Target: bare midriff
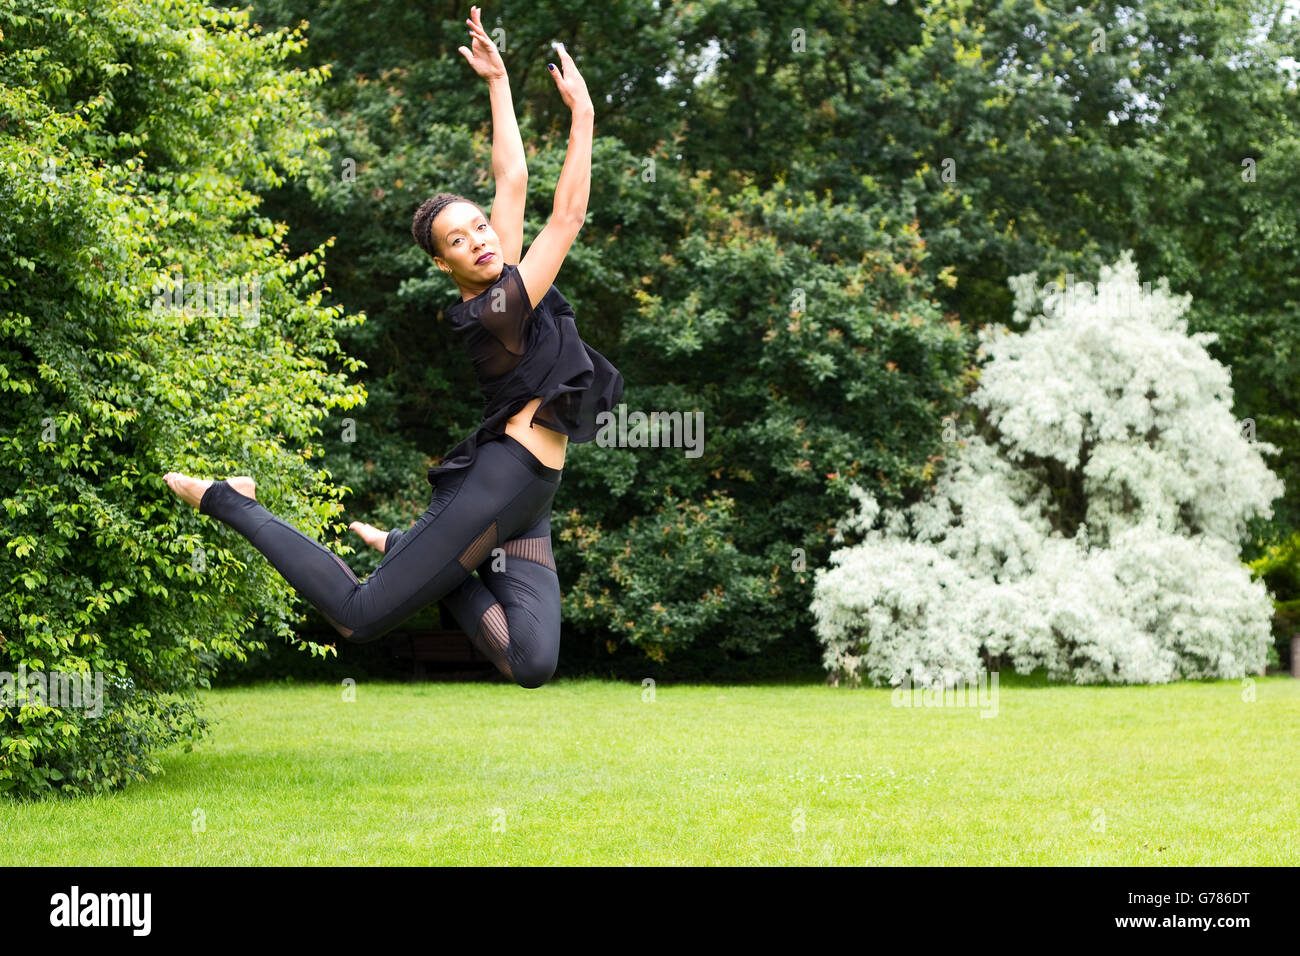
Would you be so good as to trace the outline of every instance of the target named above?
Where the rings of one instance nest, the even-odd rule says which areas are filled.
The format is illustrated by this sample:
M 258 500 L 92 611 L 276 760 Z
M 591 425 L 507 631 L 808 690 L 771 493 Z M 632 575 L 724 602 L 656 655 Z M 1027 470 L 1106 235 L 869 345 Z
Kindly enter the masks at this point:
M 539 396 L 530 401 L 526 406 L 508 420 L 505 425 L 505 433 L 519 442 L 546 466 L 558 469 L 563 469 L 568 441 L 568 436 L 539 424 L 530 427 L 531 418 L 543 399 Z

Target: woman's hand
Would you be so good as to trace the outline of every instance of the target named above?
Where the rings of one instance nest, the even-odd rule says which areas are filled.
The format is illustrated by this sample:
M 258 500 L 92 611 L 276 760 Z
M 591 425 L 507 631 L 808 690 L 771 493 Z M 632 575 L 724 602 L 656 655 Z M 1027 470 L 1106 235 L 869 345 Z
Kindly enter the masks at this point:
M 472 18 L 465 21 L 469 28 L 472 39 L 472 51 L 463 46 L 458 48 L 478 75 L 488 81 L 506 77 L 506 68 L 495 45 L 485 32 L 481 23 L 480 8 L 472 5 L 471 10 Z
M 562 70 L 551 64 L 547 65 L 554 78 L 564 103 L 575 113 L 581 109 L 594 110 L 593 105 L 584 80 L 563 44 L 557 44 Z

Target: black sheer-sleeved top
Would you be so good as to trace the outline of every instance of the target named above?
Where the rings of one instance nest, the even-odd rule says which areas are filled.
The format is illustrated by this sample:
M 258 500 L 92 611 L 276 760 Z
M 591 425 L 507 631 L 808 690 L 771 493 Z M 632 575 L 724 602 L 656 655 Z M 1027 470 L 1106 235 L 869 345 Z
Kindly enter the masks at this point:
M 516 265 L 506 262 L 494 284 L 472 299 L 458 301 L 443 312 L 452 329 L 463 337 L 485 399 L 484 419 L 477 429 L 447 453 L 440 464 L 428 470 L 428 481 L 435 486 L 440 476 L 469 466 L 475 460 L 478 444 L 504 436 L 505 422 L 537 396 L 542 399 L 530 422 L 567 435 L 570 441 L 581 443 L 593 440 L 598 430 L 597 415 L 613 409 L 623 393 L 623 376 L 607 359 L 580 339 L 571 305 L 553 284 L 534 308 Z

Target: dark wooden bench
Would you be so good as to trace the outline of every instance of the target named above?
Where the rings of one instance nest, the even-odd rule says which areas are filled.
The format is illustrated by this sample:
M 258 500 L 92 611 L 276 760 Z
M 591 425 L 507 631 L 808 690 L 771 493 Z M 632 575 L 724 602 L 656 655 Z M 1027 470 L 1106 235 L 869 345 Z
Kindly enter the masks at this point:
M 493 664 L 474 647 L 468 636 L 459 630 L 414 629 L 394 632 L 386 637 L 395 658 L 412 661 L 415 679 L 424 679 L 429 665 L 434 665 L 437 671 L 471 669 L 475 671 L 494 670 Z

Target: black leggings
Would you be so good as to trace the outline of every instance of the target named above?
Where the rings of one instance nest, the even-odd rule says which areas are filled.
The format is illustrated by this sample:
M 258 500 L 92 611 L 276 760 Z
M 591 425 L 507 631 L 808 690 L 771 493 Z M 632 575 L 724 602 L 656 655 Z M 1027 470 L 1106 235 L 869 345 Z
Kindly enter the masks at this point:
M 471 466 L 441 476 L 428 510 L 410 529 L 389 531 L 383 561 L 362 583 L 339 556 L 221 481 L 214 481 L 200 502 L 200 512 L 221 520 L 248 539 L 303 598 L 309 600 L 341 635 L 353 642 L 374 641 L 423 608 L 441 599 L 477 648 L 508 677 L 525 688 L 539 687 L 552 677 L 557 663 L 560 637 L 560 590 L 551 548 L 550 511 L 563 471 L 546 466 L 510 435 L 480 444 Z

